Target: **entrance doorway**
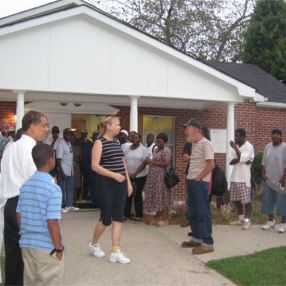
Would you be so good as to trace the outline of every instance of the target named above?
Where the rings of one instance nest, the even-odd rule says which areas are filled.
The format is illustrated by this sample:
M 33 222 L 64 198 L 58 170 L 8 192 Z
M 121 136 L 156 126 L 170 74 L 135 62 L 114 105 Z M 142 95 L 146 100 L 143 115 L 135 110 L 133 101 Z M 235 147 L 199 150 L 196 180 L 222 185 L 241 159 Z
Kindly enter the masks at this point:
M 156 136 L 158 134 L 162 132 L 166 133 L 168 136 L 168 141 L 167 146 L 171 149 L 173 156 L 173 162 L 175 162 L 175 144 L 176 140 L 175 135 L 175 117 L 169 116 L 159 116 L 147 115 L 143 115 L 143 141 L 145 145 L 146 143 L 146 137 L 148 133 L 152 133 Z
M 88 134 L 88 138 L 91 138 L 93 133 L 95 132 L 99 132 L 100 130 L 100 126 L 101 122 L 105 119 L 106 116 L 102 115 L 87 115 L 77 114 L 73 114 L 72 117 L 71 129 L 76 129 L 74 133 L 75 133 L 76 137 L 80 137 L 81 132 L 83 129 L 87 130 Z

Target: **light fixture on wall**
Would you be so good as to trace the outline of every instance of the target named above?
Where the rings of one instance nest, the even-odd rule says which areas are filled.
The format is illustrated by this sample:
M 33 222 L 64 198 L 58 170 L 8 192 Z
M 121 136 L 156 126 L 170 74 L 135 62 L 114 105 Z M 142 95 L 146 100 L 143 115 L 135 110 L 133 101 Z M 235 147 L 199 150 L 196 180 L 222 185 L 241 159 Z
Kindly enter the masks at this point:
M 60 102 L 61 107 L 62 106 L 65 106 L 69 103 L 65 102 Z
M 73 103 L 75 107 L 79 107 L 83 104 L 81 103 L 76 102 L 74 103 Z
M 17 120 L 17 116 L 15 112 L 14 117 L 14 122 L 18 121 Z

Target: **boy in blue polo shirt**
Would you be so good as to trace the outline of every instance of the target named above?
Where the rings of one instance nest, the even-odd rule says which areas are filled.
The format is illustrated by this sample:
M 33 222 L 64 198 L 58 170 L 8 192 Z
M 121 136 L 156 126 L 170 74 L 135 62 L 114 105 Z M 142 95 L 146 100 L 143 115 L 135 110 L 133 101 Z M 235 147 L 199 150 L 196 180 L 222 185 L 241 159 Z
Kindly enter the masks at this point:
M 63 246 L 59 223 L 61 216 L 62 193 L 60 187 L 54 183 L 52 176 L 48 173 L 55 167 L 55 159 L 54 152 L 51 146 L 43 143 L 39 143 L 32 149 L 32 156 L 37 169 L 33 176 L 24 183 L 21 188 L 17 209 L 17 221 L 20 228 L 20 243 L 24 264 L 24 285 L 60 285 L 62 282 L 63 266 Z

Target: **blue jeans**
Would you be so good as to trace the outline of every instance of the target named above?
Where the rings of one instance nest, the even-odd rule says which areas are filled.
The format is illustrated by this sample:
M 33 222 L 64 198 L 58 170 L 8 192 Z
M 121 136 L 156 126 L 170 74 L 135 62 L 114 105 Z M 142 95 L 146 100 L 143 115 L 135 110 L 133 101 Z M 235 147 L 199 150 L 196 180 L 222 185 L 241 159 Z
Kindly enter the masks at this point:
M 263 187 L 263 191 L 262 204 L 261 211 L 264 213 L 269 214 L 273 214 L 274 212 L 274 208 L 276 205 L 276 209 L 277 215 L 282 216 L 286 216 L 286 194 L 284 193 L 278 192 L 274 190 L 266 183 L 265 183 Z
M 212 225 L 210 208 L 209 203 L 209 182 L 204 182 L 192 180 L 188 180 L 188 202 L 190 221 L 193 236 L 191 237 L 195 241 L 200 242 L 205 245 L 213 245 L 214 242 L 212 236 Z
M 60 176 L 58 178 L 58 184 L 60 187 L 62 191 L 62 207 L 69 207 L 73 206 L 74 192 L 74 176 L 69 176 L 64 179 Z

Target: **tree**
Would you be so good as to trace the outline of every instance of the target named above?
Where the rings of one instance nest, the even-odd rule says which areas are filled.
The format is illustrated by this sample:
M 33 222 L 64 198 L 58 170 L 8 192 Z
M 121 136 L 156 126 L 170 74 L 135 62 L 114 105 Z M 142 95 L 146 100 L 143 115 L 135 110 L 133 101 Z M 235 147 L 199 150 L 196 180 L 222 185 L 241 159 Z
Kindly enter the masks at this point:
M 254 4 L 254 0 L 109 0 L 107 6 L 107 1 L 99 0 L 89 0 L 89 1 L 117 17 L 127 22 L 133 26 L 182 51 L 197 58 L 204 59 L 211 59 L 229 61 L 236 61 L 240 54 L 243 40 L 242 33 L 246 28 L 251 16 Z
M 244 35 L 245 42 L 242 54 L 242 60 L 247 63 L 251 63 L 259 65 L 265 70 L 280 80 L 286 81 L 286 2 L 283 0 L 273 0 L 271 1 L 265 0 L 258 1 L 248 28 Z

